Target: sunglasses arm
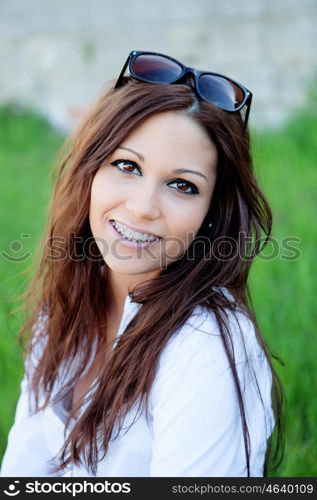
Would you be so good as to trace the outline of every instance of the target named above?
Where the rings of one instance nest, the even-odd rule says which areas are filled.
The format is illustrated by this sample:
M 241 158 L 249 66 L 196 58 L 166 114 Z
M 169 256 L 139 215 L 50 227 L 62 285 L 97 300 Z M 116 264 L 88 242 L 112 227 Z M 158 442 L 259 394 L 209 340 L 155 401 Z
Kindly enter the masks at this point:
M 115 89 L 121 86 L 123 77 L 127 67 L 130 59 L 130 55 L 129 55 L 124 65 L 118 78 L 114 87 L 114 89 Z
M 244 124 L 245 128 L 246 128 L 248 121 L 251 105 L 252 99 L 252 95 L 251 92 L 246 102 L 247 109 L 246 112 L 244 119 Z

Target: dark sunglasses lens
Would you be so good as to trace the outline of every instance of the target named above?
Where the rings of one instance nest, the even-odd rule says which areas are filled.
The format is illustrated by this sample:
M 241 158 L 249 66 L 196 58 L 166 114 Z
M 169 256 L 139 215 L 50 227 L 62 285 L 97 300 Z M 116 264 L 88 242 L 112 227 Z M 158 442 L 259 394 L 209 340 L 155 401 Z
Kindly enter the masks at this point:
M 146 54 L 140 55 L 132 62 L 131 69 L 136 76 L 141 78 L 146 81 L 154 83 L 169 83 L 173 82 L 178 79 L 182 71 L 182 67 L 175 62 L 167 58 L 157 55 L 153 55 Z
M 199 90 L 202 96 L 206 101 L 210 102 L 224 110 L 231 111 L 235 111 L 243 102 L 245 95 L 242 89 L 232 82 L 222 77 L 214 75 L 203 74 L 199 78 Z

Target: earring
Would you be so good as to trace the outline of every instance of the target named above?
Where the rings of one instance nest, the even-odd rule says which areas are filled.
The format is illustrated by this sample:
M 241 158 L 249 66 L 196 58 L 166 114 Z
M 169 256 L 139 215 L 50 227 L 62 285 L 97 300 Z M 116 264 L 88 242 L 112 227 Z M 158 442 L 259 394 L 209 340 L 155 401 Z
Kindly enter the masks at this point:
M 208 227 L 212 227 L 212 223 L 211 221 L 208 225 Z

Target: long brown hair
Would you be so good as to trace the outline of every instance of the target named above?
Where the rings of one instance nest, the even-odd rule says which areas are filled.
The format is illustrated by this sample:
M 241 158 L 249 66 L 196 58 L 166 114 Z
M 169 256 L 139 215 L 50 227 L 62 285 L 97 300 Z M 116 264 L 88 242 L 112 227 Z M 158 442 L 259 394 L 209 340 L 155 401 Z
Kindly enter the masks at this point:
M 198 99 L 188 85 L 147 84 L 127 78 L 124 86 L 118 90 L 106 89 L 77 130 L 67 142 L 58 172 L 46 227 L 39 246 L 41 259 L 25 300 L 29 315 L 20 333 L 22 337 L 29 334 L 26 356 L 34 359 L 40 341 L 41 352 L 33 368 L 31 384 L 37 409 L 46 407 L 50 402 L 57 383 L 60 398 L 78 381 L 92 354 L 97 341 L 98 353 L 103 359 L 96 390 L 91 393 L 88 405 L 67 437 L 55 471 L 60 472 L 71 464 L 83 463 L 94 473 L 101 455 L 105 456 L 116 421 L 121 429 L 123 418 L 136 402 L 147 404 L 160 355 L 173 333 L 189 319 L 197 305 L 204 306 L 214 313 L 232 373 L 238 399 L 243 429 L 247 474 L 250 475 L 250 444 L 242 391 L 231 346 L 231 336 L 225 311 L 236 313 L 237 304 L 254 323 L 257 338 L 264 351 L 272 372 L 272 396 L 277 435 L 274 453 L 269 438 L 264 468 L 266 476 L 269 459 L 276 461 L 283 452 L 283 388 L 270 359 L 280 359 L 269 350 L 258 328 L 247 286 L 247 279 L 252 261 L 261 250 L 261 242 L 271 234 L 272 217 L 269 206 L 255 179 L 250 151 L 249 136 L 238 113 L 230 114 Z M 90 190 L 93 178 L 100 165 L 120 144 L 132 129 L 153 114 L 166 111 L 178 111 L 189 115 L 206 130 L 218 150 L 217 180 L 208 213 L 196 237 L 183 256 L 161 271 L 157 277 L 140 284 L 130 291 L 131 299 L 142 305 L 121 336 L 113 350 L 108 350 L 106 315 L 107 307 L 107 269 L 92 235 L 89 223 Z M 230 259 L 223 259 L 225 245 L 233 241 L 239 246 Z M 73 375 L 60 379 L 61 367 L 74 367 Z M 230 290 L 236 301 L 231 301 L 223 292 L 224 288 Z M 206 242 L 220 243 L 206 249 Z M 36 328 L 42 318 L 45 328 Z M 88 254 L 84 243 L 90 241 Z M 56 257 L 56 240 L 59 251 Z

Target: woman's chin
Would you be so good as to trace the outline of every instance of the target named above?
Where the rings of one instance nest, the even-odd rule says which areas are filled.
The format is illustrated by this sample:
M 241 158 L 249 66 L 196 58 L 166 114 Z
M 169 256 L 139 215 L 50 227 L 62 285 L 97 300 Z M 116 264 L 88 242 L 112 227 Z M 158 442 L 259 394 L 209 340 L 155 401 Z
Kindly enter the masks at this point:
M 146 263 L 146 262 L 134 259 L 131 257 L 129 261 L 127 260 L 110 259 L 110 258 L 105 259 L 106 264 L 111 271 L 117 273 L 131 275 L 136 275 L 148 273 L 152 272 L 156 272 L 159 274 L 161 270 L 159 263 L 151 262 Z

